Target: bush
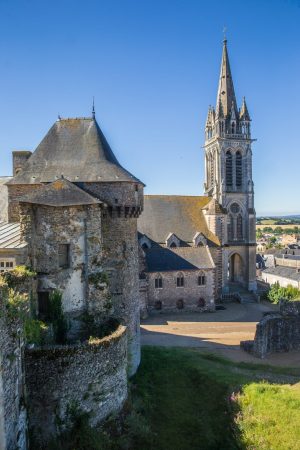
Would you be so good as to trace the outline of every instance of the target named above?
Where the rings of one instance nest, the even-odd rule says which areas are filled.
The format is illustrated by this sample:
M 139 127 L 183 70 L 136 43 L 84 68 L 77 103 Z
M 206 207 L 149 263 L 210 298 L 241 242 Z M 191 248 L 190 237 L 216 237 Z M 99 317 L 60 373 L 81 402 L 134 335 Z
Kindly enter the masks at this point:
M 268 294 L 268 298 L 272 303 L 277 304 L 278 304 L 281 299 L 290 300 L 294 300 L 300 296 L 300 291 L 296 288 L 290 285 L 286 287 L 281 287 L 278 281 L 272 285 Z
M 51 292 L 49 298 L 50 302 L 49 307 L 49 311 L 47 316 L 47 320 L 53 325 L 53 330 L 56 344 L 64 344 L 66 341 L 66 336 L 68 329 L 68 325 L 63 313 L 62 304 L 62 293 L 56 289 L 55 291 Z
M 42 345 L 44 343 L 45 337 L 46 334 L 48 330 L 48 326 L 43 322 L 39 320 L 29 318 L 25 320 L 24 328 L 25 338 L 27 343 L 30 344 Z

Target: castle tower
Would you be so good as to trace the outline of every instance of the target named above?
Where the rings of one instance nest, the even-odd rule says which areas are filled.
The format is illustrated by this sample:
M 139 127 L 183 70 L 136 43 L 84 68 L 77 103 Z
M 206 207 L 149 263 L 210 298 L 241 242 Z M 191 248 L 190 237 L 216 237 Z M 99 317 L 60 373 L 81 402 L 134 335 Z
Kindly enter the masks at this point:
M 227 39 L 223 43 L 223 49 L 219 82 L 216 105 L 215 109 L 210 106 L 208 112 L 205 129 L 205 182 L 204 186 L 205 194 L 214 198 L 222 207 L 225 213 L 223 221 L 221 241 L 223 248 L 222 288 L 226 291 L 232 283 L 239 283 L 250 290 L 256 290 L 256 278 L 255 267 L 256 251 L 254 195 L 252 176 L 252 154 L 251 145 L 254 140 L 251 137 L 250 123 L 251 121 L 246 103 L 244 98 L 240 109 L 238 109 L 227 49 Z

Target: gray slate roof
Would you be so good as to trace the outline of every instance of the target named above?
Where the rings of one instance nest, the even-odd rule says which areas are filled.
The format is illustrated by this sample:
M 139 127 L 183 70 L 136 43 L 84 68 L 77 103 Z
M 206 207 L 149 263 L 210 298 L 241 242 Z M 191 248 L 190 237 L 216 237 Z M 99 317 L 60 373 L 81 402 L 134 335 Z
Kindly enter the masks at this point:
M 61 178 L 49 184 L 41 185 L 39 189 L 24 196 L 19 199 L 20 202 L 36 204 L 59 207 L 68 206 L 73 206 L 97 204 L 101 204 L 102 202 L 92 196 L 66 179 Z
M 26 243 L 22 242 L 21 243 L 20 234 L 20 224 L 18 223 L 14 223 L 0 222 L 0 249 L 13 249 L 22 248 L 26 246 Z
M 73 182 L 119 182 L 121 181 L 142 183 L 121 166 L 111 149 L 106 139 L 94 118 L 77 118 L 75 119 L 63 119 L 56 121 L 27 162 L 23 170 L 7 184 L 35 184 L 41 182 L 51 182 L 62 176 Z
M 219 239 L 208 229 L 202 208 L 206 207 L 212 199 L 206 196 L 188 196 L 166 195 L 144 195 L 144 210 L 138 220 L 138 230 L 141 234 L 145 234 L 150 239 L 159 243 L 165 243 L 167 237 L 170 233 L 174 233 L 180 239 L 185 242 L 192 242 L 194 237 L 197 232 L 202 232 L 206 238 L 219 245 Z
M 188 270 L 211 269 L 215 267 L 208 248 L 206 247 L 188 247 L 168 248 L 160 246 L 155 246 L 145 251 L 147 270 L 150 272 L 154 272 L 175 271 Z
M 281 266 L 277 266 L 275 267 L 270 267 L 263 271 L 263 273 L 272 274 L 277 276 L 282 277 L 296 281 L 300 281 L 300 273 L 294 268 L 287 267 Z

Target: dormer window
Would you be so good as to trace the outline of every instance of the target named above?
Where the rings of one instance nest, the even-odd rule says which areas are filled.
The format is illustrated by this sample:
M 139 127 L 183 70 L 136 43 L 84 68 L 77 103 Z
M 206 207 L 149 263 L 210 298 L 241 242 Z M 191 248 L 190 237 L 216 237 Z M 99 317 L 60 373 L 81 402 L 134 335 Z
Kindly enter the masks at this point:
M 170 233 L 167 238 L 165 242 L 167 247 L 169 248 L 173 248 L 180 247 L 180 240 L 174 233 Z
M 205 246 L 207 245 L 207 241 L 205 237 L 201 232 L 197 232 L 194 237 L 193 240 L 194 247 L 200 247 Z
M 139 243 L 141 247 L 143 250 L 147 250 L 151 248 L 151 242 L 149 238 L 145 235 L 144 235 L 139 239 Z

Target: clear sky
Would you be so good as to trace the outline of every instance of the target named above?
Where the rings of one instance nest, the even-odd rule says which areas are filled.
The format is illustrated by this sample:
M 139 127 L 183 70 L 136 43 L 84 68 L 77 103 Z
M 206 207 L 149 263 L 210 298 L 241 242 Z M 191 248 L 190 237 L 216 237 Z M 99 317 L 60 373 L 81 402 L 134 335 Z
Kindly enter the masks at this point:
M 203 156 L 204 128 L 208 105 L 215 104 L 223 39 L 222 30 L 226 24 L 230 60 L 238 103 L 245 94 L 252 119 L 252 135 L 259 140 L 253 145 L 254 163 L 254 176 L 257 215 L 272 214 L 300 213 L 300 147 L 299 143 L 300 79 L 300 2 L 295 0 L 226 1 L 178 0 L 26 0 L 0 0 L 0 175 L 11 175 L 11 149 L 35 149 L 59 114 L 63 117 L 91 116 L 92 95 L 95 97 L 97 119 L 120 162 L 147 185 L 145 193 L 203 195 L 204 160 Z

